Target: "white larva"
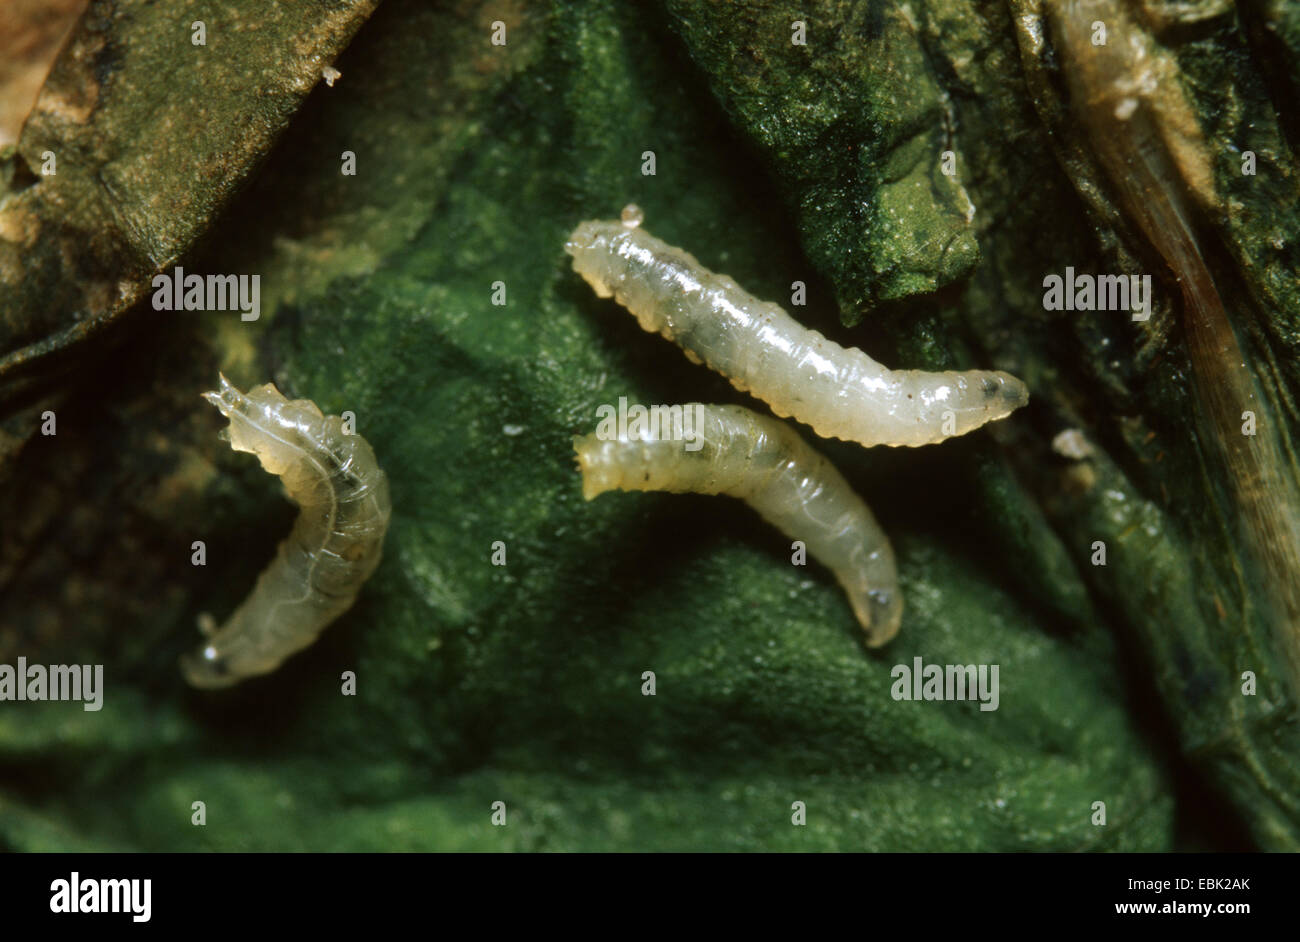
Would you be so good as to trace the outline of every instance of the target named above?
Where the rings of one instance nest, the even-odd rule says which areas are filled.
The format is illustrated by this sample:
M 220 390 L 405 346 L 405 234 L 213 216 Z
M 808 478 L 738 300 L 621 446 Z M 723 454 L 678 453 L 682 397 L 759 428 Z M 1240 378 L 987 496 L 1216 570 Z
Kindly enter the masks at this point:
M 649 428 L 639 437 L 602 438 L 595 434 L 574 439 L 575 449 L 583 480 L 583 494 L 587 501 L 611 489 L 725 494 L 741 498 L 789 537 L 804 542 L 810 555 L 832 571 L 848 595 L 849 601 L 871 647 L 883 645 L 898 633 L 903 605 L 892 547 L 869 509 L 829 461 L 811 448 L 787 423 L 738 406 L 689 404 L 682 411 L 700 416 L 691 444 L 701 443 L 699 450 L 687 450 L 685 441 L 665 439 Z
M 295 525 L 251 593 L 220 629 L 204 629 L 209 637 L 197 652 L 180 659 L 187 682 L 201 688 L 225 687 L 274 670 L 289 656 L 311 644 L 326 626 L 353 605 L 361 586 L 378 565 L 391 511 L 388 482 L 369 444 L 357 434 L 345 434 L 340 416 L 325 416 L 311 400 L 288 400 L 270 383 L 243 394 L 221 375 L 220 391 L 203 394 L 231 423 L 221 434 L 235 450 L 255 454 L 266 471 L 281 478 L 289 497 L 302 508 Z
M 801 325 L 778 305 L 754 298 L 729 277 L 706 270 L 693 255 L 669 245 L 640 228 L 640 212 L 631 214 L 628 221 L 589 221 L 579 224 L 565 244 L 575 269 L 601 297 L 613 297 L 632 312 L 646 331 L 659 333 L 678 344 L 693 362 L 702 362 L 727 377 L 735 387 L 765 401 L 777 415 L 802 421 L 823 437 L 849 440 L 865 445 L 917 446 L 939 442 L 1005 417 L 1029 400 L 1025 383 L 1002 371 L 933 372 L 888 369 L 858 349 L 846 349 Z

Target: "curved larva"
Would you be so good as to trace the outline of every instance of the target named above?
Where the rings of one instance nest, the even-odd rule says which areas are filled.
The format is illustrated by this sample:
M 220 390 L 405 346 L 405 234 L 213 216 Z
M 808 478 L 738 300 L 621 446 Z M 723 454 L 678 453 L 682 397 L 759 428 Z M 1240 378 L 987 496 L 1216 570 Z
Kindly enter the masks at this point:
M 694 362 L 702 362 L 727 377 L 735 387 L 765 401 L 777 415 L 796 418 L 824 437 L 844 439 L 866 445 L 916 446 L 935 443 L 1005 417 L 1028 401 L 1028 388 L 1018 379 L 1002 371 L 933 372 L 888 369 L 858 349 L 846 349 L 798 323 L 778 305 L 754 298 L 729 277 L 706 270 L 693 255 L 667 244 L 634 225 L 614 221 L 589 221 L 579 224 L 565 244 L 575 269 L 601 297 L 613 297 L 635 315 L 643 328 L 676 342 Z
M 289 497 L 302 508 L 295 525 L 247 599 L 197 652 L 180 659 L 188 683 L 201 688 L 225 687 L 276 669 L 287 657 L 311 644 L 325 627 L 352 605 L 362 585 L 378 565 L 391 510 L 388 484 L 369 444 L 357 434 L 344 434 L 340 416 L 325 416 L 310 400 L 288 400 L 270 383 L 242 393 L 221 376 L 220 391 L 203 394 L 231 423 L 221 434 L 235 450 L 256 454 L 265 470 L 281 478 Z
M 741 498 L 790 538 L 803 541 L 810 555 L 831 570 L 842 586 L 871 647 L 883 645 L 898 633 L 903 605 L 892 547 L 869 509 L 830 462 L 806 444 L 788 424 L 738 406 L 690 404 L 682 407 L 684 414 L 698 416 L 692 447 L 699 443 L 699 450 L 687 450 L 686 441 L 664 439 L 651 429 L 642 436 L 603 440 L 595 433 L 574 440 L 586 500 L 612 489 L 725 494 Z

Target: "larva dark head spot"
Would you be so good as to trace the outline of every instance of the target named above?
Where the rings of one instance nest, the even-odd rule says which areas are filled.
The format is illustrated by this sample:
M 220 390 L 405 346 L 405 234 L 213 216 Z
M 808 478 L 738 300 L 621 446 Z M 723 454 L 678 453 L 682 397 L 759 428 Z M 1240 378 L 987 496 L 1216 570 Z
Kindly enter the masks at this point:
M 1000 372 L 996 374 L 1000 381 L 1001 398 L 1010 411 L 1026 405 L 1029 399 L 1029 393 L 1027 385 L 1015 376 L 1007 373 Z
M 1008 413 L 1026 404 L 1028 400 L 1028 389 L 1022 381 L 1007 373 L 1000 371 L 981 375 L 981 391 L 987 403 L 998 399 L 997 407 L 1003 409 Z

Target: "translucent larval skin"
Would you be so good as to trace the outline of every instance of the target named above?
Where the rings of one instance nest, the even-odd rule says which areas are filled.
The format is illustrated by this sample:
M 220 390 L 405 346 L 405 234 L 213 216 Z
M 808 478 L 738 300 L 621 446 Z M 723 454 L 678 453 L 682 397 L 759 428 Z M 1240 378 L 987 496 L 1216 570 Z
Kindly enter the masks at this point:
M 231 423 L 222 434 L 235 450 L 255 454 L 266 471 L 281 478 L 288 495 L 302 510 L 270 566 L 261 574 L 251 594 L 198 651 L 180 659 L 187 682 L 199 688 L 221 688 L 274 670 L 289 656 L 310 645 L 327 625 L 352 606 L 363 583 L 378 566 L 391 511 L 388 482 L 369 444 L 357 434 L 344 434 L 340 416 L 326 416 L 309 400 L 288 400 L 270 383 L 242 393 L 221 376 L 220 391 L 203 394 Z
M 737 388 L 765 401 L 777 415 L 802 421 L 823 437 L 844 439 L 865 445 L 916 446 L 936 443 L 1005 417 L 1028 401 L 1028 388 L 1018 379 L 1002 371 L 932 372 L 888 369 L 858 349 L 846 349 L 798 323 L 778 305 L 754 298 L 729 277 L 706 270 L 693 255 L 667 244 L 638 227 L 615 221 L 582 222 L 565 243 L 574 267 L 600 297 L 612 297 L 631 311 L 645 330 L 659 333 L 681 346 L 688 357 L 723 374 Z
M 609 490 L 688 492 L 740 497 L 791 539 L 803 541 L 810 556 L 831 570 L 844 589 L 871 648 L 885 644 L 898 633 L 903 607 L 892 546 L 867 506 L 826 458 L 815 452 L 788 424 L 738 406 L 689 404 L 682 411 L 697 410 L 701 421 L 689 443 L 702 445 L 698 450 L 687 450 L 688 441 L 661 439 L 653 430 L 638 438 L 600 439 L 595 433 L 575 439 L 576 458 L 583 477 L 584 497 L 589 500 Z

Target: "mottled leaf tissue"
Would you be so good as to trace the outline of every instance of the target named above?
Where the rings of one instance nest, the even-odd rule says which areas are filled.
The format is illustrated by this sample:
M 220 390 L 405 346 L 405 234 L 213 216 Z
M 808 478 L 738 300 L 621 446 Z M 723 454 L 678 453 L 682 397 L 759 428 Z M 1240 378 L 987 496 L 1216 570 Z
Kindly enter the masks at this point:
M 378 0 L 15 0 L 0 11 L 0 850 L 1300 851 L 1300 345 L 1300 13 L 1286 0 L 926 0 L 806 1 Z M 874 649 L 794 512 L 776 527 L 696 480 L 669 495 L 638 487 L 586 503 L 572 447 L 618 402 L 743 406 L 796 432 L 879 521 L 870 546 L 892 552 L 903 609 L 898 634 Z M 818 334 L 791 361 L 703 316 L 669 344 L 626 315 L 637 283 L 585 284 L 564 247 L 581 220 L 649 231 L 725 282 L 709 297 L 667 276 L 655 285 L 657 310 L 723 317 L 736 285 Z M 950 416 L 952 442 L 866 448 L 799 423 L 802 404 L 839 378 L 828 342 L 890 365 L 890 376 L 1010 374 L 1029 391 L 984 426 L 980 385 L 900 384 L 899 415 Z M 318 555 L 279 551 L 299 513 L 273 478 L 310 463 L 336 490 L 297 492 L 314 534 L 341 556 L 374 469 L 349 460 L 363 440 L 385 475 L 393 506 L 379 561 L 346 605 L 320 588 Z M 282 596 L 255 594 L 265 571 L 312 590 L 291 600 L 321 634 L 269 672 L 193 690 L 176 666 L 186 651 L 228 671 L 213 633 L 253 594 L 275 632 Z M 259 463 L 200 397 L 222 373 L 240 390 L 272 382 L 304 419 Z M 778 413 L 692 355 L 702 337 L 756 377 L 783 376 Z M 761 480 L 777 448 L 729 455 Z M 333 415 L 350 426 L 318 449 L 308 427 Z M 868 374 L 829 407 L 873 398 Z

